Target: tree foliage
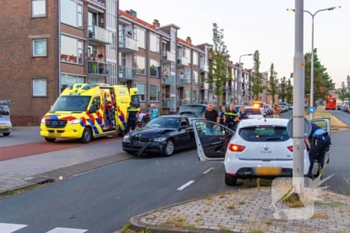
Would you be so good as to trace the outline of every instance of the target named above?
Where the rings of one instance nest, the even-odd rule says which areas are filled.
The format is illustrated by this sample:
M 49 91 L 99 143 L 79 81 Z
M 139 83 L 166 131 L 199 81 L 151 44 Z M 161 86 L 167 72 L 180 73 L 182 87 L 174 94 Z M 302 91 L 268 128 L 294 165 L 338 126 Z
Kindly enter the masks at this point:
M 286 86 L 286 102 L 288 103 L 292 103 L 293 99 L 293 87 L 291 83 L 291 79 L 288 79 Z
M 327 70 L 321 63 L 318 57 L 317 53 L 317 49 L 315 47 L 314 52 L 314 101 L 318 100 L 319 99 L 324 99 L 328 96 L 329 90 L 330 90 L 334 89 L 335 85 L 333 81 L 326 71 Z M 311 70 L 311 53 L 306 53 L 305 56 L 305 96 L 310 96 Z
M 349 86 L 346 86 L 344 82 L 342 82 L 341 87 L 342 88 L 338 88 L 336 91 L 338 95 L 338 98 L 342 101 L 343 101 L 349 96 L 348 87 Z
M 275 103 L 275 95 L 278 94 L 278 81 L 276 77 L 276 74 L 274 68 L 274 64 L 272 63 L 270 67 L 270 73 L 269 82 L 267 88 L 267 95 L 273 96 L 272 97 L 272 103 Z
M 279 91 L 278 95 L 279 93 L 279 97 L 283 103 L 284 102 L 285 102 L 287 95 L 287 86 L 286 79 L 284 76 L 282 79 L 281 77 L 281 82 Z
M 261 65 L 260 58 L 260 54 L 258 50 L 257 49 L 253 55 L 253 60 L 254 64 L 253 68 L 253 72 L 251 76 L 251 80 L 252 84 L 251 89 L 252 92 L 255 100 L 259 100 L 259 94 L 262 93 L 265 88 L 263 85 L 263 84 L 261 79 L 262 75 L 260 72 L 260 63 Z
M 212 31 L 213 35 L 213 46 L 209 50 L 211 57 L 212 61 L 209 67 L 209 77 L 207 81 L 209 83 L 214 83 L 214 93 L 217 97 L 217 104 L 219 108 L 223 94 L 223 87 L 226 82 L 229 81 L 232 75 L 230 77 L 229 60 L 230 56 L 224 41 L 224 29 L 219 29 L 218 25 L 214 22 Z

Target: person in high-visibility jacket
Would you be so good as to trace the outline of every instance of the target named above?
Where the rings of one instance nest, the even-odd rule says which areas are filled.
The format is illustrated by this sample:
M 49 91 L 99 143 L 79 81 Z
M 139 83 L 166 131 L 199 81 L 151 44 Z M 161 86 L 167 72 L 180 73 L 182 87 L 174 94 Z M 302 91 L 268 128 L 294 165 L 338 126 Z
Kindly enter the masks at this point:
M 136 107 L 132 101 L 131 100 L 130 105 L 127 110 L 127 126 L 126 133 L 128 133 L 136 129 L 136 125 L 138 114 L 139 109 L 138 111 L 137 105 Z
M 229 110 L 225 112 L 224 117 L 224 122 L 227 126 L 229 128 L 235 131 L 236 129 L 237 124 L 239 121 L 239 114 L 236 112 L 235 107 L 233 103 L 231 103 L 229 107 Z

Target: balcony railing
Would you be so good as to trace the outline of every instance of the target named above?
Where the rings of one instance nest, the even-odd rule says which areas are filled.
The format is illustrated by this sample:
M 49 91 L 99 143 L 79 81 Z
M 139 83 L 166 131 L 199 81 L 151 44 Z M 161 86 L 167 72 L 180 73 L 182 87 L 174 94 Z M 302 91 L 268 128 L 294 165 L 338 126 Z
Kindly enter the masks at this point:
M 200 84 L 200 89 L 203 90 L 207 90 L 209 86 L 209 84 L 208 83 L 204 83 L 204 82 Z
M 99 27 L 95 25 L 91 25 L 89 26 L 88 27 L 88 36 L 89 40 L 95 41 L 102 44 L 111 44 L 112 40 L 112 34 L 107 30 L 105 28 Z
M 177 99 L 176 102 L 176 106 L 179 107 L 185 104 L 187 104 L 191 103 L 190 99 Z
M 119 39 L 119 48 L 120 52 L 136 52 L 138 51 L 137 40 L 134 39 L 126 36 L 120 36 Z
M 186 86 L 186 85 L 191 83 L 190 77 L 188 76 L 184 76 L 183 78 L 179 77 L 177 81 L 177 85 L 180 86 Z
M 194 79 L 193 80 L 193 84 L 199 85 L 197 84 L 199 84 L 199 80 L 197 79 L 198 80 Z
M 200 66 L 200 70 L 202 73 L 205 72 L 209 72 L 209 68 L 208 65 L 201 64 Z
M 177 61 L 177 66 L 188 66 L 189 63 L 187 58 L 185 57 L 180 57 Z
M 173 54 L 172 52 L 163 50 L 162 53 L 163 61 L 174 62 L 176 62 L 175 57 L 176 57 L 174 52 Z
M 231 93 L 232 89 L 233 88 L 224 86 L 223 89 L 224 92 L 228 92 Z
M 107 63 L 94 61 L 88 61 L 88 75 L 91 76 L 110 76 L 111 74 L 111 65 Z
M 127 67 L 123 66 L 119 66 L 119 78 L 122 79 L 137 80 L 137 68 Z
M 176 103 L 175 99 L 165 98 L 166 99 L 162 99 L 162 107 L 165 108 L 176 108 Z
M 209 83 L 208 89 L 210 90 L 208 91 L 213 91 L 215 86 L 213 83 Z
M 162 84 L 165 85 L 175 85 L 175 76 L 171 75 L 163 75 L 163 79 Z

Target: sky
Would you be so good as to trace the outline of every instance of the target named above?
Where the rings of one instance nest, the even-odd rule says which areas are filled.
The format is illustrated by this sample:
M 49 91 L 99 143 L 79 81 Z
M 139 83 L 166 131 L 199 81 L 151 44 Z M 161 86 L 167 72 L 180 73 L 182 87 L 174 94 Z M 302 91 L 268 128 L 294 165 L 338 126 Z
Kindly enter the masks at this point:
M 218 0 L 212 1 L 206 0 L 178 0 L 174 1 L 154 0 L 120 0 L 120 9 L 125 11 L 132 9 L 137 12 L 137 17 L 151 24 L 154 19 L 158 19 L 161 25 L 174 24 L 180 27 L 178 37 L 185 39 L 190 36 L 193 44 L 212 43 L 212 33 L 213 23 L 217 23 L 220 29 L 224 29 L 224 40 L 230 53 L 232 62 L 238 62 L 240 55 L 252 53 L 259 49 L 261 64 L 260 72 L 269 71 L 272 62 L 279 78 L 285 77 L 289 78 L 293 70 L 295 19 L 295 13 L 286 11 L 286 8 L 295 8 L 295 0 Z M 350 74 L 350 0 L 304 0 L 304 9 L 314 13 L 318 10 L 335 6 L 342 6 L 339 10 L 319 12 L 314 18 L 314 46 L 318 52 L 318 57 L 335 83 L 336 87 L 340 87 L 342 81 L 346 81 L 346 77 Z M 312 17 L 304 12 L 304 54 L 311 51 L 312 31 Z M 253 58 L 248 56 L 240 58 L 245 68 L 253 68 Z

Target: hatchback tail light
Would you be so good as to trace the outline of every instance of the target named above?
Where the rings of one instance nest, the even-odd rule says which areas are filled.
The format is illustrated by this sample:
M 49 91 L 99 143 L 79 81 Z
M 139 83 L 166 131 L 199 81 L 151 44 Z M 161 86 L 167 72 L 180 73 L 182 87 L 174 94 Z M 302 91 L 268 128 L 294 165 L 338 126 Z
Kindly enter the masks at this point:
M 292 153 L 293 151 L 293 145 L 289 146 L 287 147 Z M 303 145 L 303 150 L 305 150 L 305 145 Z
M 245 148 L 245 146 L 243 146 L 235 144 L 230 144 L 229 146 L 229 150 L 233 151 L 234 152 L 242 152 Z

